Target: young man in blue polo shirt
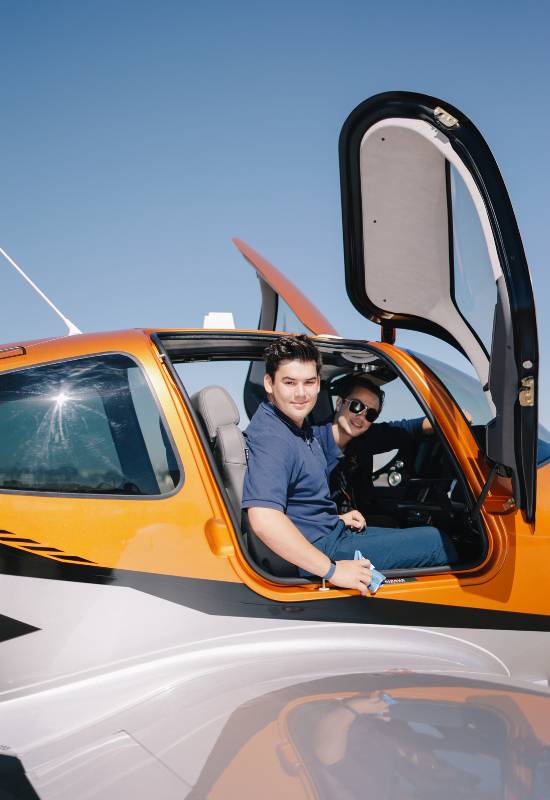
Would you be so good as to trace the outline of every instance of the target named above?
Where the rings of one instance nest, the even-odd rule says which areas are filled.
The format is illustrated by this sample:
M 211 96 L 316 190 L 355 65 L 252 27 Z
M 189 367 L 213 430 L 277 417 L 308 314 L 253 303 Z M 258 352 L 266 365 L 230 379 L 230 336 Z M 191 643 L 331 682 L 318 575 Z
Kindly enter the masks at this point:
M 339 432 L 330 422 L 325 425 L 310 427 L 305 420 L 315 405 L 320 388 L 320 353 L 307 335 L 280 337 L 265 350 L 266 372 L 264 383 L 268 399 L 259 406 L 246 432 L 249 460 L 244 483 L 242 507 L 248 511 L 249 522 L 258 537 L 282 558 L 296 565 L 302 574 L 323 577 L 338 587 L 356 589 L 366 594 L 371 578 L 371 559 L 379 570 L 398 568 L 444 565 L 456 559 L 453 544 L 436 529 L 428 526 L 410 529 L 368 528 L 361 513 L 354 509 L 340 516 L 330 496 L 328 475 L 342 454 L 337 442 Z M 356 561 L 353 554 L 359 549 L 367 557 Z

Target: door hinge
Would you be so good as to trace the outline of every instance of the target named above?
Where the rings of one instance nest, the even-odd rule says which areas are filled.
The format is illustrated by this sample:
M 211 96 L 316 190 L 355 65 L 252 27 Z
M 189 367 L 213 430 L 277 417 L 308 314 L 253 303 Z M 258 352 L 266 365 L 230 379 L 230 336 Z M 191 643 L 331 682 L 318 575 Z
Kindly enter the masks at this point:
M 534 377 L 530 376 L 521 380 L 521 386 L 519 392 L 519 402 L 522 407 L 532 407 L 535 403 L 535 381 Z

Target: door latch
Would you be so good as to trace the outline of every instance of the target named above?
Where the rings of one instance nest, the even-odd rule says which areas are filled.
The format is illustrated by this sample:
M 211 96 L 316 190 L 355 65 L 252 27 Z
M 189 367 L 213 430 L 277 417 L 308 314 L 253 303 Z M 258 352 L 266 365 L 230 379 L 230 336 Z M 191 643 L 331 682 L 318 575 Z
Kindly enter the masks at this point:
M 521 379 L 521 387 L 519 391 L 519 402 L 522 407 L 529 407 L 534 406 L 535 400 L 535 381 L 534 377 L 531 376 Z

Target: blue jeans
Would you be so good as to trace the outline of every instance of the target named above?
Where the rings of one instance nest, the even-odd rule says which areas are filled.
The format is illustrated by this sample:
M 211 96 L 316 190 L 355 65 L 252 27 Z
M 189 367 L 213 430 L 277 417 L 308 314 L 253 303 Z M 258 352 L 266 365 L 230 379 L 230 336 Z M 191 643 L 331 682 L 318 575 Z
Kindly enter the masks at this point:
M 354 559 L 355 550 L 360 550 L 363 556 L 369 559 L 378 571 L 446 565 L 458 561 L 458 556 L 453 543 L 447 536 L 434 527 L 426 526 L 410 528 L 391 528 L 369 527 L 363 532 L 355 532 L 345 526 L 341 521 L 333 532 L 313 544 L 334 561 Z M 300 570 L 301 577 L 310 577 L 305 571 Z

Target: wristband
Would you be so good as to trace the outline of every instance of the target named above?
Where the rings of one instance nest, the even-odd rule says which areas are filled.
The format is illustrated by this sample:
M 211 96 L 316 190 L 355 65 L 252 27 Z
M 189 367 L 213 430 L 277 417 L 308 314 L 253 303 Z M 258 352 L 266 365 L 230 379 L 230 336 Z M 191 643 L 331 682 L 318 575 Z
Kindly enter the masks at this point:
M 331 560 L 331 563 L 329 568 L 327 572 L 323 577 L 323 580 L 329 580 L 331 579 L 336 569 L 336 564 L 335 562 Z

